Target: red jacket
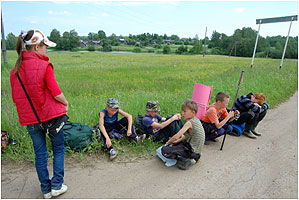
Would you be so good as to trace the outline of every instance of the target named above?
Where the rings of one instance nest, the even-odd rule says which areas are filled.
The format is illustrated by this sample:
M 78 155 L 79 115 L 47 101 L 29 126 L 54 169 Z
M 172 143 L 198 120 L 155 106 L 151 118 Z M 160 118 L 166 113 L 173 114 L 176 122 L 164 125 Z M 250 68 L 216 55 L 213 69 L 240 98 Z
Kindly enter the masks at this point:
M 52 63 L 49 62 L 49 58 L 47 56 L 39 54 L 32 52 L 23 51 L 22 54 L 23 57 L 21 67 L 19 71 L 19 74 L 22 81 L 36 110 L 41 122 L 47 121 L 53 118 L 66 114 L 65 106 L 61 103 L 55 100 L 47 86 L 45 81 L 47 68 L 49 66 L 53 67 Z M 12 92 L 12 97 L 17 109 L 19 120 L 21 125 L 29 125 L 38 123 L 37 119 L 35 115 L 20 83 L 17 77 L 14 73 L 14 67 L 10 73 L 10 80 Z

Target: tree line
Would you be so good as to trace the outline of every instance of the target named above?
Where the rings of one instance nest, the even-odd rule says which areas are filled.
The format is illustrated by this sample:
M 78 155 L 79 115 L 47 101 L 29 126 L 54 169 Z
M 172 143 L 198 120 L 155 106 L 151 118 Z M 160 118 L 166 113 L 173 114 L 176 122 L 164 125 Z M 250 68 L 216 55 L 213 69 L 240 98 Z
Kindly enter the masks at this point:
M 109 36 L 102 30 L 100 30 L 96 33 L 89 32 L 87 36 L 79 36 L 76 30 L 66 31 L 61 35 L 57 29 L 53 29 L 50 34 L 49 39 L 58 45 L 54 48 L 57 50 L 73 50 L 81 46 L 85 46 L 89 51 L 94 51 L 96 46 L 101 46 L 101 51 L 112 51 L 112 47 L 123 44 L 135 47 L 133 51 L 139 52 L 140 48 L 149 47 L 157 49 L 161 49 L 164 54 L 169 54 L 171 51 L 171 46 L 176 45 L 176 54 L 202 54 L 204 49 L 207 49 L 207 54 L 224 55 L 246 57 L 251 57 L 253 53 L 257 33 L 258 32 L 249 27 L 243 27 L 245 28 L 235 30 L 233 36 L 227 36 L 226 34 L 213 31 L 211 38 L 207 38 L 199 39 L 198 35 L 192 38 L 181 38 L 176 35 L 167 36 L 166 34 L 162 35 L 146 33 L 135 35 L 129 34 L 129 36 L 116 35 L 113 33 Z M 259 36 L 259 40 L 256 52 L 256 57 L 281 58 L 286 40 L 286 37 L 282 36 L 265 37 Z M 298 36 L 289 38 L 288 46 L 286 52 L 285 57 L 288 58 L 298 59 Z M 15 49 L 17 37 L 13 33 L 9 33 L 6 38 L 6 47 L 9 51 Z

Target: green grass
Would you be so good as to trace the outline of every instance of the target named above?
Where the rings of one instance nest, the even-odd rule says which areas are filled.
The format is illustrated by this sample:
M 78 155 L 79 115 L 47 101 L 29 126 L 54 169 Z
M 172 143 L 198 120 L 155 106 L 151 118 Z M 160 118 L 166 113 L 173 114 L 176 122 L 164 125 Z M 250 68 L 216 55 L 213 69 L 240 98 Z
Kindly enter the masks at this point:
M 285 60 L 282 69 L 279 69 L 280 60 L 255 58 L 254 68 L 250 68 L 251 58 L 222 57 L 206 56 L 173 55 L 151 54 L 120 54 L 91 52 L 87 53 L 71 52 L 67 53 L 57 52 L 49 52 L 48 55 L 54 66 L 56 79 L 60 87 L 70 104 L 68 113 L 70 121 L 83 123 L 90 126 L 98 123 L 98 112 L 104 108 L 108 98 L 113 97 L 118 98 L 121 104 L 121 108 L 135 117 L 138 113 L 144 115 L 146 102 L 151 99 L 159 101 L 161 106 L 161 115 L 165 116 L 180 111 L 181 105 L 186 99 L 191 98 L 194 84 L 198 83 L 213 86 L 210 103 L 212 103 L 217 92 L 222 91 L 226 92 L 231 96 L 230 107 L 235 94 L 241 71 L 245 71 L 239 94 L 245 94 L 249 92 L 258 93 L 262 92 L 266 95 L 267 101 L 273 108 L 290 97 L 298 89 L 298 60 Z M 17 145 L 10 145 L 2 154 L 2 159 L 10 158 L 14 160 L 35 160 L 31 140 L 25 128 L 19 125 L 16 109 L 12 101 L 9 79 L 9 72 L 17 59 L 17 53 L 8 51 L 7 55 L 9 63 L 1 66 L 1 127 L 9 131 L 9 135 L 17 140 Z M 119 160 L 134 157 L 142 157 L 154 154 L 156 149 L 160 144 L 148 140 L 144 141 L 142 145 L 131 143 L 125 139 L 121 141 L 114 141 L 114 145 L 120 152 Z M 102 155 L 102 143 L 95 139 L 92 144 L 81 152 L 73 154 L 81 157 L 87 154 Z

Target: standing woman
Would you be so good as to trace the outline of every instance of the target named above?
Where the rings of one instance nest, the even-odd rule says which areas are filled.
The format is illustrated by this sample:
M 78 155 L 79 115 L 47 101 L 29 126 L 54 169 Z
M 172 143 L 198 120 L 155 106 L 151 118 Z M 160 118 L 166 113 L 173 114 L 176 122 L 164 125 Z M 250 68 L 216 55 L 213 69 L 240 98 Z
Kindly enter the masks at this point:
M 49 59 L 46 55 L 48 46 L 53 47 L 57 45 L 49 40 L 41 31 L 35 30 L 31 30 L 27 32 L 22 31 L 18 38 L 16 48 L 17 52 L 19 56 L 14 67 L 10 73 L 10 80 L 12 92 L 12 97 L 17 109 L 20 125 L 24 126 L 26 125 L 32 140 L 35 153 L 35 165 L 37 173 L 41 186 L 41 190 L 45 198 L 50 198 L 53 196 L 57 196 L 67 191 L 67 187 L 64 183 L 64 137 L 63 128 L 55 137 L 50 137 L 53 153 L 53 175 L 52 179 L 49 178 L 49 174 L 47 166 L 48 156 L 46 141 L 46 133 L 41 128 L 33 111 L 22 87 L 17 77 L 19 75 L 33 103 L 41 122 L 44 122 L 49 120 L 66 114 L 68 110 L 68 102 L 61 91 L 55 79 L 52 63 L 49 62 Z M 26 50 L 21 50 L 23 45 Z

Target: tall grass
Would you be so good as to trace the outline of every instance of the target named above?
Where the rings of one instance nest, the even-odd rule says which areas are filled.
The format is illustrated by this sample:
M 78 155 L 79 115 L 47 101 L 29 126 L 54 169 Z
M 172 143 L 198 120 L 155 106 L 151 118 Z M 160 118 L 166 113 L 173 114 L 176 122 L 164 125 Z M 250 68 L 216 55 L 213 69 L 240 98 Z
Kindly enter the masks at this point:
M 230 107 L 235 94 L 240 74 L 244 70 L 244 77 L 239 91 L 240 95 L 250 92 L 257 93 L 261 92 L 265 94 L 268 102 L 272 108 L 289 98 L 298 89 L 298 60 L 285 60 L 283 68 L 279 69 L 280 60 L 256 58 L 254 68 L 250 67 L 251 58 L 222 57 L 208 56 L 168 55 L 120 54 L 91 52 L 87 53 L 71 52 L 66 53 L 58 52 L 48 52 L 49 59 L 53 63 L 57 82 L 70 104 L 68 115 L 71 121 L 83 123 L 90 126 L 98 123 L 98 112 L 104 108 L 108 98 L 113 97 L 118 98 L 121 104 L 121 108 L 135 117 L 138 113 L 144 115 L 146 102 L 151 99 L 159 101 L 161 106 L 161 115 L 165 116 L 180 111 L 181 104 L 187 99 L 192 97 L 193 85 L 197 83 L 213 86 L 210 103 L 212 103 L 217 92 L 222 91 L 226 92 L 231 96 Z M 9 72 L 14 65 L 17 55 L 14 51 L 7 53 L 9 63 L 1 66 L 1 123 L 2 129 L 7 129 L 12 137 L 17 139 L 17 145 L 9 145 L 2 155 L 2 159 L 9 158 L 16 160 L 34 160 L 31 140 L 25 128 L 19 125 L 16 109 L 12 101 L 9 79 Z M 121 155 L 145 156 L 152 153 L 159 144 L 148 140 L 141 145 L 124 141 L 114 142 Z M 102 153 L 101 142 L 96 141 L 82 153 Z

